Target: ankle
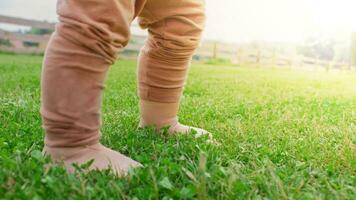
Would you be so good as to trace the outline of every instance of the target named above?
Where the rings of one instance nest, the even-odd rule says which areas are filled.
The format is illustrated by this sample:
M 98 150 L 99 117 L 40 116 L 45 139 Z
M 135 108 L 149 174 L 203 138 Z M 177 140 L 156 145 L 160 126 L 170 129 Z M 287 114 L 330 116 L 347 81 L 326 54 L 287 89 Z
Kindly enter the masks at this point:
M 77 154 L 79 154 L 88 149 L 92 149 L 95 148 L 99 149 L 102 145 L 100 143 L 96 143 L 96 144 L 85 145 L 72 147 L 73 146 L 56 147 L 50 146 L 45 144 L 44 148 L 43 149 L 43 154 L 45 155 L 49 155 L 52 159 L 57 160 L 65 160 Z
M 152 121 L 148 122 L 142 118 L 140 119 L 139 126 L 140 128 L 144 128 L 149 126 L 153 126 L 154 127 L 158 130 L 162 129 L 162 128 L 175 126 L 179 123 L 178 121 L 178 117 L 174 117 L 174 118 L 167 119 L 160 121 Z

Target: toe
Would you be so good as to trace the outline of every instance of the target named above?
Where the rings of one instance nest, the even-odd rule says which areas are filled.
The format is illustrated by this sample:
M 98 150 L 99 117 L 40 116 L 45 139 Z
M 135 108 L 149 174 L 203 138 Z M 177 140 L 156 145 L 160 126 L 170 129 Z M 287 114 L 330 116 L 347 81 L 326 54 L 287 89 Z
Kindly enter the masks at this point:
M 209 132 L 203 129 L 194 127 L 192 129 L 196 131 L 195 137 L 198 138 L 204 136 L 208 136 L 209 139 L 212 139 L 212 134 Z

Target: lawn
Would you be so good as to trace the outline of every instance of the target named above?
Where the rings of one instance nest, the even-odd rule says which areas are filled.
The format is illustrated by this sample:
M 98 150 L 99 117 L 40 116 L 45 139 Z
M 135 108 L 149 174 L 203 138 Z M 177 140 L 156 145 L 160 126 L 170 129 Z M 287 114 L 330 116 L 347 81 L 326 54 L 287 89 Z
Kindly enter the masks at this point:
M 171 136 L 155 134 L 152 129 L 137 130 L 138 114 L 136 87 L 136 63 L 132 61 L 120 61 L 111 68 L 103 101 L 103 114 L 102 143 L 141 162 L 145 167 L 131 172 L 127 177 L 117 178 L 107 172 L 94 172 L 87 174 L 82 173 L 80 167 L 76 174 L 68 175 L 61 166 L 45 170 L 43 166 L 50 160 L 41 156 L 43 134 L 39 112 L 40 104 L 40 92 L 39 88 L 42 56 L 4 55 L 0 56 L 0 199 L 353 199 L 356 195 L 356 73 L 346 72 L 339 73 L 313 72 L 228 66 L 193 64 L 186 87 L 179 116 L 182 122 L 191 125 L 203 127 L 212 132 L 217 144 L 207 143 L 204 138 L 196 139 L 192 136 Z

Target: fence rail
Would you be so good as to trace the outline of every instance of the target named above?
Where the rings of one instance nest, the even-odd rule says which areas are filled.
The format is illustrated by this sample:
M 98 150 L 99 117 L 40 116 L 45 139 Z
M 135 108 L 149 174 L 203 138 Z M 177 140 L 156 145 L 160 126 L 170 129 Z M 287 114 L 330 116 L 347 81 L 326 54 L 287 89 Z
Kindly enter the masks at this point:
M 11 32 L 0 29 L 0 50 L 3 51 L 19 53 L 43 53 L 50 37 L 49 33 L 48 35 L 38 35 L 20 32 Z M 55 28 L 55 24 L 47 22 L 26 19 L 15 17 L 0 15 L 0 23 L 7 24 L 17 25 L 46 30 L 49 32 L 53 31 Z
M 35 28 L 44 29 L 54 30 L 55 24 L 53 23 L 46 22 L 42 21 L 25 19 L 16 17 L 12 17 L 8 16 L 0 15 L 0 23 L 14 24 L 17 25 L 26 26 Z
M 0 38 L 5 38 L 11 41 L 17 40 L 22 41 L 40 42 L 42 42 L 46 43 L 49 39 L 49 35 L 40 35 L 26 34 L 14 32 L 10 32 L 6 31 L 0 29 Z

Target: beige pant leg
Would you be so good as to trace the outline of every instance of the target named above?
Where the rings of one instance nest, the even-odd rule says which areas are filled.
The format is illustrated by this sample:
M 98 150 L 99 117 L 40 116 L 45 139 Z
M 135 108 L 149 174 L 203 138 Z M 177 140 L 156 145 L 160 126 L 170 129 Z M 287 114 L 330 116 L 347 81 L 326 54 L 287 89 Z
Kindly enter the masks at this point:
M 142 100 L 165 103 L 174 103 L 179 102 L 185 81 L 188 69 L 193 53 L 199 44 L 205 20 L 204 7 L 204 0 L 149 0 L 140 14 L 139 19 L 140 26 L 148 29 L 149 33 L 148 39 L 140 54 L 138 75 L 139 91 L 139 95 Z
M 142 6 L 144 1 L 120 0 L 58 0 L 57 6 L 57 10 L 59 17 L 59 22 L 53 35 L 46 52 L 43 67 L 41 87 L 42 95 L 42 103 L 41 112 L 43 119 L 43 125 L 46 135 L 45 140 L 45 144 L 50 147 L 72 147 L 95 144 L 99 142 L 101 94 L 104 87 L 104 82 L 109 65 L 115 61 L 117 52 L 127 44 L 129 36 L 129 27 L 137 11 L 142 9 L 137 6 Z
M 203 129 L 184 125 L 180 123 L 177 116 L 179 108 L 179 102 L 181 97 L 192 55 L 199 44 L 205 21 L 205 17 L 204 0 L 152 0 L 147 2 L 143 10 L 140 14 L 139 22 L 142 28 L 148 28 L 149 34 L 148 39 L 140 54 L 139 63 L 138 78 L 140 102 L 140 123 L 138 127 L 155 126 L 157 131 L 164 127 L 169 127 L 168 132 L 173 134 L 178 133 L 188 133 L 192 131 L 196 132 L 198 136 L 208 134 L 208 132 Z

